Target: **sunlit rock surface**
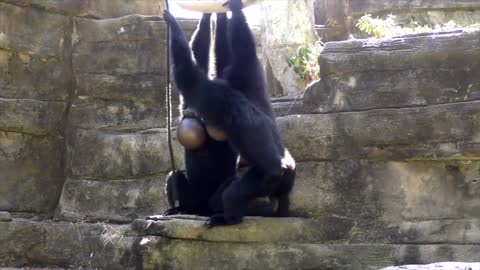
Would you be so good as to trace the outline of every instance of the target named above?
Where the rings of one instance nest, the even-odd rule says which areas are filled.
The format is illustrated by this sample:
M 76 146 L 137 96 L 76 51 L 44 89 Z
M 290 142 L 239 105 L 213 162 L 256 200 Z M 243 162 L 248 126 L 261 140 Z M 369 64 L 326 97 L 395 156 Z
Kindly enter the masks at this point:
M 263 39 L 262 43 L 264 59 L 267 70 L 267 79 L 272 87 L 279 87 L 271 93 L 279 96 L 299 93 L 301 87 L 297 82 L 298 76 L 288 64 L 287 59 L 296 53 L 297 48 L 302 45 L 309 44 L 316 41 L 315 31 L 313 25 L 314 21 L 313 4 L 314 0 L 287 0 L 283 1 L 271 0 L 264 0 L 262 3 L 262 21 Z

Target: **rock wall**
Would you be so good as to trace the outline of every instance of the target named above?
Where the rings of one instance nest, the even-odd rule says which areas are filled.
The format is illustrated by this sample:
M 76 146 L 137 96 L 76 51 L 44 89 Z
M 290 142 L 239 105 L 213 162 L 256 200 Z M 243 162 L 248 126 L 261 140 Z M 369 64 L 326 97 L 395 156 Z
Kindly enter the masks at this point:
M 408 24 L 412 20 L 422 24 L 441 24 L 453 20 L 458 23 L 466 25 L 477 23 L 480 21 L 480 2 L 473 0 L 460 1 L 438 0 L 428 0 L 424 1 L 410 0 L 405 1 L 387 0 L 378 1 L 362 0 L 349 0 L 345 1 L 327 0 L 315 0 L 315 24 L 325 26 L 318 30 L 319 35 L 326 41 L 335 41 L 347 39 L 350 34 L 360 37 L 364 36 L 355 26 L 359 18 L 366 14 L 371 14 L 375 17 L 384 17 L 389 14 L 393 14 L 397 16 L 396 22 Z
M 50 217 L 56 207 L 56 219 L 108 219 L 123 221 L 165 205 L 158 195 L 162 190 L 165 173 L 171 168 L 166 154 L 165 113 L 165 25 L 159 16 L 144 16 L 159 14 L 159 1 L 73 1 L 0 1 L 0 115 L 0 168 L 2 172 L 0 190 L 0 209 L 31 216 Z M 196 25 L 194 21 L 183 21 L 184 27 L 190 35 Z M 178 95 L 173 101 L 178 105 Z M 180 165 L 182 157 L 177 155 Z M 128 15 L 138 13 L 146 15 Z M 110 199 L 116 194 L 115 200 Z
M 138 219 L 165 210 L 163 190 L 165 174 L 170 168 L 166 147 L 164 110 L 165 26 L 159 17 L 126 14 L 132 12 L 153 12 L 158 2 L 124 2 L 112 14 L 105 1 L 0 1 L 0 213 L 0 266 L 120 269 L 354 269 L 377 269 L 391 265 L 429 263 L 444 261 L 477 261 L 480 250 L 480 121 L 480 64 L 480 33 L 457 32 L 403 37 L 390 40 L 353 40 L 327 44 L 320 58 L 323 79 L 306 91 L 303 108 L 295 107 L 301 114 L 277 118 L 286 143 L 298 163 L 298 176 L 292 195 L 292 217 L 283 219 L 249 218 L 242 225 L 208 230 L 202 227 L 204 219 L 197 217 L 168 218 L 155 222 Z M 182 164 L 181 147 L 174 141 L 177 163 Z M 182 21 L 190 35 L 194 27 L 193 21 Z M 143 10 L 145 3 L 151 3 L 150 9 Z
M 304 97 L 304 110 L 315 114 L 288 117 L 280 120 L 284 135 L 293 154 L 305 169 L 301 171 L 294 195 L 294 208 L 307 215 L 323 215 L 327 213 L 342 216 L 353 216 L 359 229 L 356 236 L 361 241 L 392 241 L 396 243 L 421 244 L 433 243 L 479 245 L 477 222 L 480 217 L 480 162 L 479 142 L 480 126 L 478 120 L 480 113 L 480 67 L 478 61 L 480 54 L 480 32 L 458 32 L 400 37 L 390 40 L 355 40 L 327 43 L 319 59 L 322 72 L 321 81 L 309 88 Z M 416 254 L 413 259 L 401 262 L 422 263 L 435 262 L 423 259 L 422 255 Z M 317 196 L 303 196 L 313 187 L 318 188 Z

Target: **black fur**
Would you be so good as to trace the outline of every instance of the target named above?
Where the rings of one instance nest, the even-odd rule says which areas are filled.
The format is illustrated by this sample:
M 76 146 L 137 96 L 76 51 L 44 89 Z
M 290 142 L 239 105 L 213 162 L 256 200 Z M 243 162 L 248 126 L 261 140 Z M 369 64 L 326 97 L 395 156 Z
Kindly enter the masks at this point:
M 214 213 L 209 206 L 209 200 L 217 189 L 226 181 L 234 176 L 236 172 L 236 168 L 237 154 L 231 147 L 228 142 L 221 142 L 213 140 L 207 136 L 207 141 L 201 149 L 197 150 L 185 150 L 184 154 L 186 165 L 186 173 L 179 171 L 170 173 L 167 179 L 166 191 L 168 200 L 171 208 L 166 211 L 163 215 L 182 214 L 210 215 Z M 208 72 L 211 34 L 210 23 L 211 14 L 204 14 L 200 21 L 191 43 L 192 51 L 197 64 L 197 71 L 207 76 Z M 190 106 L 187 99 L 183 104 L 183 108 L 186 112 Z M 230 60 L 222 58 L 221 53 L 217 60 L 222 63 Z M 190 47 L 188 50 L 186 57 L 190 58 Z M 184 117 L 195 117 L 191 115 L 184 115 Z M 182 87 L 180 83 L 178 87 Z
M 227 31 L 227 27 L 228 21 L 226 13 L 216 13 L 216 22 L 215 41 L 214 45 L 215 63 L 215 72 L 217 78 L 224 78 L 224 72 L 227 67 L 231 62 L 231 52 L 230 47 L 228 43 Z
M 253 166 L 241 177 L 237 177 L 223 190 L 220 203 L 224 213 L 219 213 L 211 217 L 207 226 L 234 224 L 241 222 L 246 212 L 249 202 L 258 197 L 269 196 L 278 200 L 279 206 L 277 214 L 282 217 L 288 215 L 288 196 L 293 184 L 295 173 L 295 163 L 282 143 L 265 89 L 263 74 L 256 55 L 254 39 L 243 14 L 241 1 L 230 1 L 230 7 L 232 11 L 232 18 L 229 25 L 229 41 L 232 51 L 232 63 L 226 70 L 227 81 L 219 80 L 210 80 L 192 60 L 188 45 L 181 29 L 173 16 L 167 12 L 163 14 L 172 31 L 172 42 L 171 49 L 174 65 L 174 75 L 178 86 L 187 102 L 201 115 L 204 120 L 226 132 L 229 141 L 236 150 Z
M 225 77 L 231 87 L 242 92 L 247 98 L 251 102 L 260 109 L 272 119 L 274 119 L 274 115 L 266 88 L 264 74 L 262 67 L 258 60 L 255 41 L 242 10 L 243 6 L 240 0 L 231 0 L 229 4 L 232 11 L 232 17 L 229 24 L 229 44 L 231 48 L 231 64 L 226 70 Z M 293 186 L 295 175 L 295 163 L 288 152 L 283 146 L 279 139 L 278 144 L 280 149 L 283 149 L 286 156 L 284 172 L 281 176 L 269 176 L 268 171 L 263 171 L 254 165 L 243 177 L 239 177 L 223 190 L 221 202 L 217 193 L 211 200 L 212 207 L 216 209 L 223 207 L 225 211 L 225 215 L 215 215 L 210 221 L 209 226 L 212 226 L 238 222 L 239 211 L 245 203 L 246 199 L 251 197 L 254 191 L 260 189 L 265 190 L 260 194 L 270 196 L 270 199 L 278 203 L 275 216 L 289 216 L 289 194 Z

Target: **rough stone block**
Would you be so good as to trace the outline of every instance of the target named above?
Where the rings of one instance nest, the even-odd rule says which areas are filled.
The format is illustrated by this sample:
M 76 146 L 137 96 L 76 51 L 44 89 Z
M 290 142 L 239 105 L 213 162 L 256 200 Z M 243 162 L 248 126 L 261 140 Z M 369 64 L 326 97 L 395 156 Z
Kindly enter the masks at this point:
M 75 19 L 76 25 L 76 43 L 73 56 L 73 66 L 76 79 L 76 93 L 78 97 L 72 108 L 72 122 L 73 126 L 87 129 L 108 127 L 112 129 L 123 129 L 134 130 L 165 126 L 166 113 L 165 108 L 165 74 L 166 70 L 165 25 L 158 17 L 148 17 L 134 15 L 121 18 L 108 20 Z M 178 95 L 174 91 L 172 98 L 174 117 L 177 115 Z
M 107 133 L 96 131 L 91 131 L 77 130 L 70 145 L 68 158 L 72 176 L 77 179 L 94 179 L 98 180 L 142 178 L 147 176 L 166 172 L 171 169 L 170 158 L 167 141 L 166 129 L 154 129 L 135 133 Z M 183 167 L 183 149 L 174 137 L 173 142 L 177 167 Z
M 359 235 L 352 235 L 352 242 L 364 237 L 396 242 L 409 241 L 419 243 L 427 239 L 434 240 L 433 232 L 435 220 L 452 220 L 452 229 L 444 228 L 450 232 L 454 232 L 456 227 L 467 224 L 464 219 L 480 219 L 479 197 L 480 191 L 480 163 L 469 161 L 453 161 L 449 162 L 429 161 L 397 162 L 343 161 L 341 162 L 307 162 L 298 164 L 298 175 L 291 197 L 293 214 L 304 216 L 321 216 L 330 215 L 354 218 L 357 222 Z M 464 235 L 479 233 L 477 222 L 469 222 L 470 229 L 460 236 L 460 231 L 451 236 L 444 235 L 448 241 L 466 244 L 475 241 L 478 245 L 479 241 L 476 237 L 466 239 Z M 428 228 L 423 224 L 415 221 L 432 221 L 433 225 Z
M 165 106 L 165 79 L 163 75 L 146 74 L 124 75 L 92 74 L 80 74 L 77 78 L 76 93 L 79 99 L 119 100 L 124 101 L 135 101 L 150 105 L 153 104 L 163 107 Z
M 166 174 L 158 174 L 158 175 L 139 180 L 123 180 L 101 181 L 77 180 L 67 180 L 64 186 L 56 213 L 55 218 L 59 220 L 70 220 L 75 221 L 86 220 L 90 221 L 105 220 L 116 222 L 128 222 L 134 219 L 151 215 L 163 213 L 167 208 L 167 203 L 164 194 L 165 178 Z
M 166 123 L 165 114 L 166 116 L 165 108 L 157 104 L 145 104 L 133 101 L 111 101 L 95 100 L 91 101 L 87 100 L 78 100 L 72 105 L 69 117 L 69 122 L 72 127 L 84 129 L 94 129 L 116 131 L 134 131 L 160 127 L 164 127 Z
M 21 6 L 29 6 L 44 10 L 51 12 L 82 17 L 94 18 L 99 19 L 119 17 L 132 14 L 157 15 L 163 10 L 163 1 L 146 0 L 124 1 L 98 0 L 1 0 L 4 2 L 10 3 Z
M 6 233 L 0 235 L 0 266 L 19 267 L 26 265 L 57 265 L 70 269 L 89 268 L 108 269 L 233 269 L 335 269 L 354 270 L 361 269 L 372 270 L 396 264 L 420 264 L 436 262 L 444 260 L 470 262 L 476 261 L 480 249 L 480 245 L 395 245 L 376 243 L 358 245 L 345 243 L 305 243 L 298 241 L 249 243 L 220 241 L 206 241 L 201 236 L 205 234 L 213 234 L 218 228 L 197 235 L 195 240 L 176 239 L 148 235 L 129 230 L 128 225 L 116 225 L 96 223 L 37 222 L 20 219 L 15 219 L 9 222 L 0 222 L 0 231 Z M 243 233 L 247 235 L 257 228 L 253 222 L 243 228 Z M 236 225 L 220 229 L 237 231 Z M 304 220 L 305 224 L 318 222 L 314 220 Z M 187 221 L 180 226 L 191 224 Z M 257 220 L 260 224 L 267 221 Z
M 104 20 L 75 19 L 76 29 L 76 33 L 74 53 L 74 68 L 77 74 L 92 73 L 123 74 L 146 73 L 155 73 L 164 74 L 166 69 L 166 43 L 165 39 L 166 35 L 166 29 L 165 24 L 161 18 L 157 17 L 149 17 L 133 15 L 116 19 Z M 187 21 L 182 24 L 188 38 L 195 28 L 192 21 Z
M 71 24 L 67 17 L 46 12 L 32 8 L 24 8 L 4 3 L 0 3 L 0 35 L 0 49 L 4 49 L 13 50 L 29 54 L 38 54 L 44 56 L 61 56 L 63 51 L 66 33 L 71 32 Z
M 0 50 L 0 95 L 4 98 L 23 98 L 50 101 L 63 101 L 67 99 L 69 90 L 72 84 L 70 70 L 65 61 L 55 57 L 46 57 L 38 55 L 5 50 Z
M 63 131 L 63 120 L 66 104 L 59 102 L 45 102 L 29 100 L 0 99 L 0 171 L 2 171 L 0 190 L 0 209 L 12 211 L 21 211 L 39 213 L 47 213 L 53 210 L 59 196 L 63 182 L 63 152 L 64 141 L 61 135 Z
M 74 70 L 78 73 L 96 73 L 119 74 L 146 73 L 156 73 L 160 74 L 165 72 L 166 65 L 165 64 L 164 52 L 161 48 L 165 46 L 164 41 L 146 40 L 140 40 L 136 41 L 116 41 L 96 43 L 83 43 L 76 46 L 73 57 L 74 64 Z
M 480 254 L 480 245 L 401 245 L 394 250 L 393 255 L 396 259 L 396 265 L 409 264 L 428 264 L 445 261 L 456 262 L 478 262 L 478 254 Z
M 444 244 L 451 243 L 464 244 L 480 244 L 480 219 L 461 219 L 459 220 L 445 219 L 443 220 L 432 220 L 412 222 L 405 222 L 400 225 L 400 233 L 401 237 L 400 240 L 402 243 L 417 244 Z
M 61 122 L 65 112 L 66 104 L 62 102 L 47 102 L 25 99 L 6 99 L 0 98 L 0 130 L 25 133 L 35 135 L 45 135 L 49 133 L 55 132 L 61 129 Z
M 75 41 L 78 43 L 93 43 L 121 41 L 150 40 L 157 40 L 159 41 L 165 37 L 166 33 L 166 27 L 162 18 L 158 16 L 132 15 L 114 19 L 103 20 L 99 20 L 79 18 L 75 18 L 75 32 L 76 36 Z
M 414 159 L 478 159 L 480 155 L 479 139 L 480 131 L 480 101 L 448 104 L 415 108 L 389 109 L 375 110 L 360 112 L 308 115 L 293 115 L 278 119 L 279 126 L 289 150 L 297 161 L 306 160 L 332 160 L 357 159 L 397 160 Z
M 80 74 L 77 78 L 76 92 L 78 99 L 76 103 L 80 104 L 87 103 L 91 106 L 96 102 L 105 102 L 106 106 L 109 106 L 107 101 L 116 102 L 123 102 L 135 106 L 144 106 L 160 108 L 164 108 L 156 117 L 160 118 L 156 124 L 165 125 L 166 111 L 166 98 L 165 93 L 166 81 L 163 75 L 153 74 L 139 74 L 119 75 L 97 74 Z M 175 121 L 179 114 L 178 107 L 180 102 L 178 93 L 172 91 L 171 99 L 172 109 L 172 114 Z
M 63 147 L 61 138 L 50 136 L 31 135 L 21 133 L 0 131 L 0 169 L 1 173 L 0 180 L 0 209 L 11 211 L 18 211 L 38 213 L 47 213 L 52 212 L 55 207 L 62 188 L 64 178 L 62 165 L 63 155 L 62 151 Z
M 327 43 L 319 59 L 322 79 L 307 90 L 304 97 L 304 108 L 308 112 L 354 111 L 383 108 L 394 108 L 468 101 L 480 98 L 480 64 L 477 60 L 480 56 L 479 32 L 468 33 L 460 32 L 400 37 L 388 40 L 354 40 Z
M 153 269 L 156 265 L 159 269 L 165 268 L 184 269 L 230 269 L 234 268 L 245 269 L 335 269 L 354 270 L 361 269 L 370 270 L 379 269 L 386 266 L 405 262 L 412 263 L 428 263 L 442 261 L 444 257 L 454 261 L 472 262 L 476 260 L 480 245 L 430 245 L 404 246 L 373 244 L 356 245 L 336 244 L 290 244 L 286 243 L 260 244 L 246 244 L 214 243 L 203 241 L 172 240 L 167 244 L 163 241 L 148 239 L 152 240 L 144 246 L 145 253 L 143 259 L 144 267 Z M 407 253 L 410 249 L 411 253 Z
M 129 227 L 124 225 L 79 223 L 75 224 L 63 222 L 37 222 L 21 219 L 15 219 L 10 222 L 0 222 L 0 266 L 11 267 L 38 266 L 43 268 L 45 266 L 52 266 L 52 270 L 59 268 L 53 266 L 61 266 L 66 269 L 134 269 L 134 260 L 131 260 L 134 243 L 141 241 L 135 237 L 130 237 L 125 234 Z M 29 267 L 27 269 L 35 269 Z

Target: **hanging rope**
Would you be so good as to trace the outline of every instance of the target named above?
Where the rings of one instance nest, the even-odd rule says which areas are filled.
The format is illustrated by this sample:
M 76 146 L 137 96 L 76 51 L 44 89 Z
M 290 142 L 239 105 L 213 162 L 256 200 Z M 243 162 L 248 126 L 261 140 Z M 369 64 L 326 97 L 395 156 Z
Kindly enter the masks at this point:
M 166 35 L 167 43 L 166 50 L 166 58 L 167 64 L 166 62 L 167 67 L 166 74 L 166 99 L 167 121 L 167 139 L 170 157 L 171 166 L 173 171 L 177 170 L 176 169 L 174 154 L 173 150 L 171 134 L 172 118 L 171 90 L 170 71 L 170 28 L 167 24 Z M 169 4 L 168 0 L 165 0 L 165 9 L 169 12 Z

